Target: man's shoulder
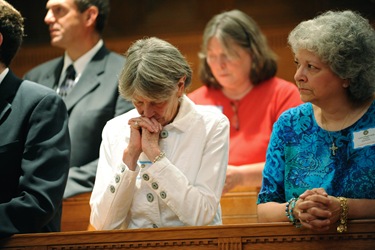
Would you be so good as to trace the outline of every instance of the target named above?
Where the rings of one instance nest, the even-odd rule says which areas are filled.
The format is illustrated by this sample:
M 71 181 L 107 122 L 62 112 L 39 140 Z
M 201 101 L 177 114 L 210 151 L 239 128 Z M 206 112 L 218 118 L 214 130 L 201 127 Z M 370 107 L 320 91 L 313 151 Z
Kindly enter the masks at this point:
M 23 80 L 20 86 L 19 91 L 22 91 L 29 94 L 29 95 L 33 95 L 41 97 L 49 95 L 53 96 L 58 97 L 58 96 L 55 91 L 47 87 L 37 83 L 33 81 L 25 80 Z
M 109 61 L 112 62 L 124 63 L 125 61 L 125 57 L 122 55 L 114 51 L 109 51 L 108 58 Z
M 25 75 L 25 79 L 29 79 L 30 75 L 31 76 L 42 74 L 46 72 L 50 72 L 58 66 L 62 59 L 62 57 L 58 57 L 53 59 L 52 59 L 42 63 L 32 68 L 28 71 L 27 71 Z

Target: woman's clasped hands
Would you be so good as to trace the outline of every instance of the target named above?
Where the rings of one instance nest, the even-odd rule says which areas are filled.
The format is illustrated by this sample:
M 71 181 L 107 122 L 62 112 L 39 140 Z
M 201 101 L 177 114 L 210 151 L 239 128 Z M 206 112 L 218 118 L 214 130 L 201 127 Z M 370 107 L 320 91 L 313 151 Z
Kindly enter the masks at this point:
M 303 227 L 318 231 L 325 231 L 329 229 L 331 225 L 337 222 L 340 218 L 340 213 L 341 209 L 340 202 L 336 197 L 328 195 L 323 188 L 317 188 L 308 190 L 299 196 L 294 210 L 293 211 L 294 217 L 298 219 Z
M 148 118 L 143 116 L 141 117 L 133 118 L 129 120 L 128 124 L 131 129 L 130 136 L 130 140 L 128 146 L 124 151 L 123 158 L 124 163 L 128 166 L 130 170 L 135 170 L 139 156 L 143 151 L 150 160 L 151 160 L 160 154 L 161 151 L 159 145 L 159 136 L 162 129 L 162 125 L 154 118 Z

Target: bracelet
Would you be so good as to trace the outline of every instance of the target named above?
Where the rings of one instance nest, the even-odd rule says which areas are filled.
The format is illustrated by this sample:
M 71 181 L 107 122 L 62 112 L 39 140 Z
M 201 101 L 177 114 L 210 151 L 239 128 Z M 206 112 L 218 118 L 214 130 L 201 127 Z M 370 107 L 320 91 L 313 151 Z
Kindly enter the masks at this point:
M 299 220 L 294 218 L 293 211 L 295 207 L 296 203 L 298 199 L 299 198 L 292 198 L 287 202 L 286 206 L 285 213 L 290 222 L 297 228 L 300 228 L 301 226 L 301 224 Z
M 165 153 L 162 151 L 158 156 L 157 155 L 153 161 L 153 163 L 155 163 L 160 160 L 165 156 Z
M 339 198 L 340 204 L 340 215 L 339 224 L 337 227 L 337 232 L 341 233 L 347 231 L 347 219 L 349 207 L 348 208 L 347 198 L 343 197 L 337 197 L 338 200 Z

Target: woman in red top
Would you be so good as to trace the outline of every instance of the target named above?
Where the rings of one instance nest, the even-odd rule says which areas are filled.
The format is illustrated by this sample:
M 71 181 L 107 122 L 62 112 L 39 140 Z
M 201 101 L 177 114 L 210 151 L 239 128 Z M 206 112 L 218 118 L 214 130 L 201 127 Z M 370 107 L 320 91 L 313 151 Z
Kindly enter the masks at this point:
M 262 179 L 262 172 L 269 140 L 273 125 L 282 112 L 291 107 L 302 104 L 297 87 L 292 83 L 276 77 L 277 64 L 275 55 L 268 45 L 266 39 L 253 19 L 239 10 L 233 10 L 216 15 L 208 22 L 204 31 L 200 55 L 200 77 L 204 85 L 187 95 L 197 104 L 216 106 L 228 117 L 231 123 L 230 138 L 229 164 L 227 170 L 226 182 L 223 193 L 227 192 L 238 185 L 260 187 Z

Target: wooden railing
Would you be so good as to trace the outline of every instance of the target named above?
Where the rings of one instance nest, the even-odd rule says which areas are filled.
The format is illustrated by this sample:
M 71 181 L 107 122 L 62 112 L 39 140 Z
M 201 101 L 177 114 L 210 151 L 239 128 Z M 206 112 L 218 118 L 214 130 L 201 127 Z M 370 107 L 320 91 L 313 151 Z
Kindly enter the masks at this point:
M 7 249 L 42 250 L 52 249 L 56 250 L 71 249 L 136 249 L 140 250 L 161 249 L 193 249 L 244 250 L 249 249 L 276 250 L 295 250 L 354 249 L 375 249 L 375 220 L 364 220 L 360 221 L 349 221 L 347 232 L 341 234 L 336 232 L 335 227 L 325 232 L 316 232 L 302 228 L 296 228 L 289 223 L 254 223 L 243 225 L 233 225 L 189 227 L 146 229 L 115 230 L 105 231 L 92 231 L 49 233 L 15 235 L 5 239 L 0 240 L 0 249 Z

